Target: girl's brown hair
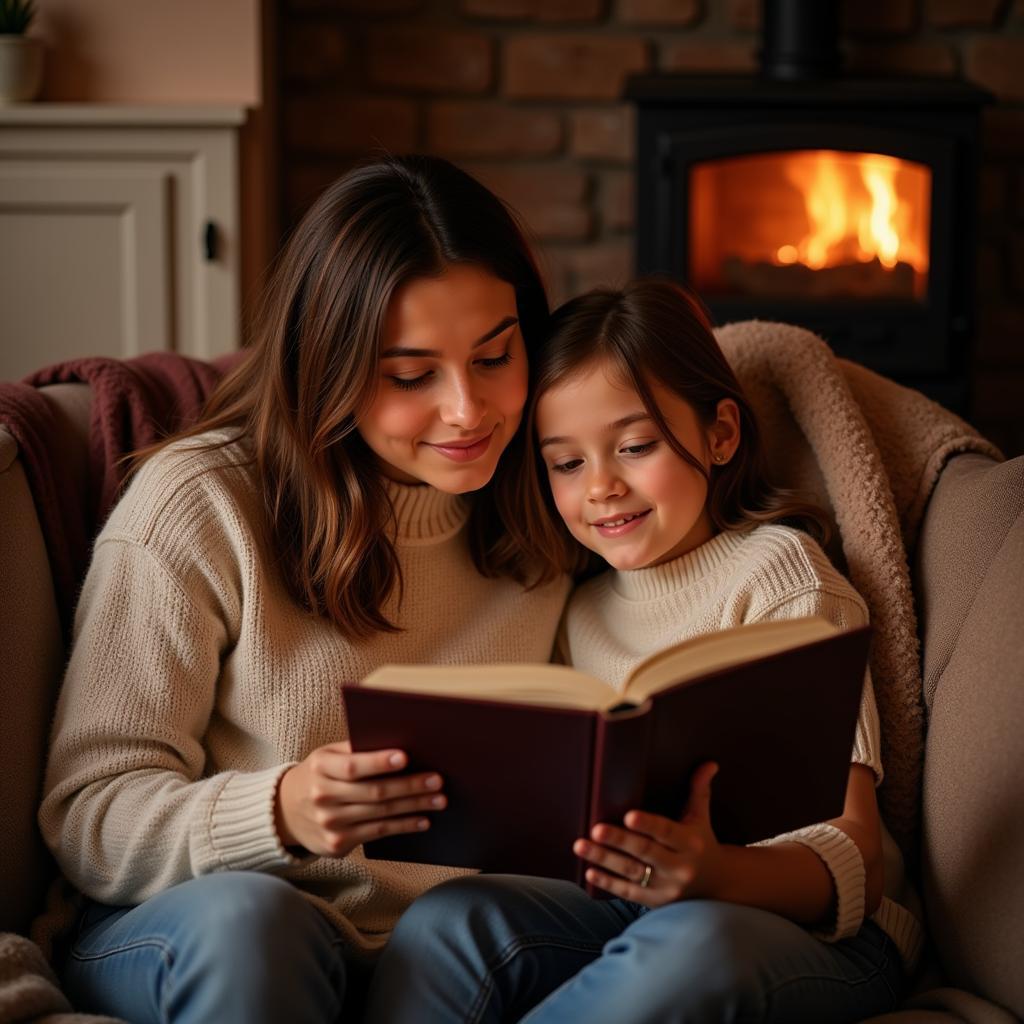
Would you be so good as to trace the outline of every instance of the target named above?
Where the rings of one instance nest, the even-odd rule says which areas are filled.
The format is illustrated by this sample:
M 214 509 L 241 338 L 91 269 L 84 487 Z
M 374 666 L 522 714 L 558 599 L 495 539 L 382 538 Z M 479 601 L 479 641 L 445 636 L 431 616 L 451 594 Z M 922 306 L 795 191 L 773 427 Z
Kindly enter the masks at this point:
M 677 283 L 666 279 L 650 278 L 635 280 L 620 291 L 599 288 L 566 303 L 553 313 L 546 342 L 531 368 L 531 398 L 526 419 L 532 433 L 537 402 L 547 390 L 574 377 L 596 361 L 608 361 L 626 384 L 634 389 L 670 447 L 708 481 L 708 513 L 717 530 L 749 530 L 762 523 L 782 521 L 803 528 L 822 543 L 827 543 L 829 526 L 825 512 L 791 492 L 771 484 L 755 415 L 713 334 L 710 319 L 697 297 Z M 513 521 L 516 541 L 542 561 L 544 581 L 564 571 L 583 572 L 592 565 L 591 555 L 576 542 L 558 516 L 549 490 L 545 465 L 534 445 L 534 455 L 513 487 L 520 513 Z M 730 462 L 707 471 L 696 455 L 688 451 L 673 434 L 655 400 L 650 384 L 653 379 L 689 403 L 703 426 L 710 427 L 716 420 L 719 401 L 729 398 L 738 405 L 740 423 L 740 443 Z
M 291 593 L 305 608 L 334 622 L 345 637 L 355 639 L 398 628 L 384 614 L 385 603 L 402 585 L 399 561 L 387 528 L 394 516 L 380 469 L 354 425 L 373 399 L 386 311 L 396 290 L 411 279 L 441 275 L 450 264 L 476 264 L 515 287 L 518 318 L 530 362 L 549 315 L 546 294 L 528 245 L 511 212 L 485 187 L 447 161 L 425 156 L 389 157 L 355 169 L 326 189 L 295 228 L 272 272 L 249 354 L 213 393 L 198 424 L 138 454 L 140 462 L 173 441 L 230 427 L 229 441 L 200 442 L 199 450 L 213 450 L 240 438 L 247 444 L 263 501 L 268 538 Z M 497 485 L 502 475 L 517 475 L 525 454 L 525 429 L 522 425 L 503 455 L 494 481 L 475 495 L 467 530 L 474 565 L 485 576 L 506 575 L 525 583 L 529 572 L 524 550 L 511 543 L 506 527 L 515 515 Z

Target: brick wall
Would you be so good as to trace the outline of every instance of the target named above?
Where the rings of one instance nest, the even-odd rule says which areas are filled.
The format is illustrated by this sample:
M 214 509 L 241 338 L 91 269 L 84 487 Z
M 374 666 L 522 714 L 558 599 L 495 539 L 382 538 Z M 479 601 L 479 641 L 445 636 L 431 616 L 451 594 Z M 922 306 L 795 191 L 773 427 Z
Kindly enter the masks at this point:
M 647 70 L 754 71 L 760 4 L 757 0 L 279 0 L 280 12 L 283 222 L 291 224 L 321 188 L 357 160 L 375 151 L 424 151 L 444 154 L 472 172 L 521 211 L 536 242 L 555 303 L 596 284 L 624 279 L 631 272 L 633 220 L 633 118 L 619 98 L 627 74 Z M 907 72 L 966 78 L 992 91 L 999 101 L 985 113 L 978 266 L 979 313 L 971 420 L 1009 454 L 1024 453 L 1024 0 L 846 0 L 843 20 L 846 67 L 869 73 Z

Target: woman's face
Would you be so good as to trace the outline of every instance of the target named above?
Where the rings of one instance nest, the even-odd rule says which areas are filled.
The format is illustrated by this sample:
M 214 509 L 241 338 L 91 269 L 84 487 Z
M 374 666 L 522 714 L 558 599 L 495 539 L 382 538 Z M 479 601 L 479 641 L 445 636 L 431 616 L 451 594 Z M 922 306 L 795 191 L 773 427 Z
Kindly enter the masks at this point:
M 463 493 L 481 488 L 491 479 L 501 454 L 519 426 L 527 392 L 528 360 L 517 317 L 516 295 L 513 286 L 476 265 L 451 265 L 440 277 L 414 279 L 397 290 L 387 311 L 374 399 L 368 411 L 356 424 L 362 437 L 378 457 L 385 475 L 399 482 L 428 484 L 448 493 Z

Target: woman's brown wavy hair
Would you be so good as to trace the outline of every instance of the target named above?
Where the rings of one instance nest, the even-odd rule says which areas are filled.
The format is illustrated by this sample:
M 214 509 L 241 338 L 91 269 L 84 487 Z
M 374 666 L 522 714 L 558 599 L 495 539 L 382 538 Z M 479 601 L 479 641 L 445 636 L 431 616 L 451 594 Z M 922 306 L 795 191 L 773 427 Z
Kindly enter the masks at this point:
M 646 278 L 634 281 L 621 290 L 597 289 L 565 303 L 552 315 L 546 341 L 531 368 L 531 394 L 527 416 L 534 453 L 515 484 L 513 501 L 519 510 L 512 527 L 516 542 L 540 559 L 542 581 L 564 572 L 584 573 L 595 568 L 595 559 L 574 539 L 558 515 L 547 482 L 547 469 L 536 447 L 535 420 L 537 402 L 546 391 L 575 377 L 597 361 L 608 361 L 626 385 L 634 389 L 670 447 L 708 481 L 708 514 L 717 530 L 749 530 L 764 522 L 784 522 L 804 529 L 824 544 L 830 528 L 824 511 L 792 492 L 775 487 L 770 481 L 755 414 L 713 334 L 709 316 L 698 299 L 684 287 L 668 279 Z M 705 428 L 716 421 L 718 402 L 731 398 L 739 408 L 740 442 L 730 462 L 707 471 L 699 459 L 676 440 L 650 389 L 654 380 L 690 404 Z
M 476 264 L 515 287 L 519 323 L 531 362 L 549 314 L 545 291 L 527 242 L 513 215 L 488 189 L 447 161 L 427 156 L 389 157 L 352 170 L 326 189 L 298 224 L 271 272 L 251 348 L 242 363 L 220 383 L 195 426 L 139 453 L 139 462 L 174 441 L 226 428 L 232 430 L 229 442 L 204 440 L 197 448 L 210 451 L 241 437 L 252 453 L 251 461 L 263 499 L 267 536 L 291 594 L 305 608 L 332 621 L 350 641 L 397 628 L 384 613 L 385 602 L 402 588 L 399 561 L 387 528 L 394 516 L 378 464 L 354 426 L 373 398 L 386 311 L 396 290 L 412 279 L 438 276 L 452 264 Z M 506 575 L 525 583 L 529 574 L 527 555 L 510 541 L 506 528 L 513 516 L 499 479 L 517 474 L 526 452 L 522 425 L 504 453 L 492 483 L 474 495 L 468 526 L 469 549 L 478 571 L 487 576 Z

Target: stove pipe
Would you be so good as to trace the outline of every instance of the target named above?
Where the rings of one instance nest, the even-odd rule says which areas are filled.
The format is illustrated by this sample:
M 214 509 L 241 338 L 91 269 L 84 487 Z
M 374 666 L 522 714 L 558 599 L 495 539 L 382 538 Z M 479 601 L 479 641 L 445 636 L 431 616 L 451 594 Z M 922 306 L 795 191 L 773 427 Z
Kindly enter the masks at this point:
M 762 75 L 767 78 L 790 81 L 809 80 L 831 77 L 839 73 L 841 61 L 839 46 L 839 0 L 762 0 L 763 47 L 759 53 Z

